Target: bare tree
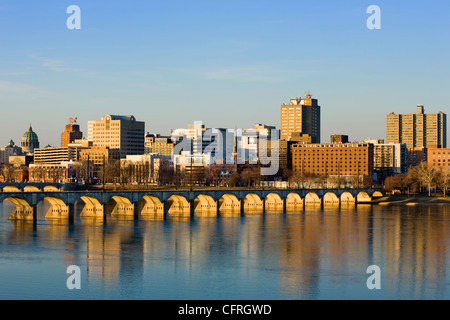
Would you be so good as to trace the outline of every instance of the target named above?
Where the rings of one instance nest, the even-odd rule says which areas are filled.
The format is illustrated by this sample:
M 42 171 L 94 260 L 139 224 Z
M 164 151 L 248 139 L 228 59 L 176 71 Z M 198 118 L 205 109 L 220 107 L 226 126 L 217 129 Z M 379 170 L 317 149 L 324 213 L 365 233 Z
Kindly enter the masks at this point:
M 110 159 L 110 161 L 106 161 L 104 168 L 104 178 L 106 183 L 113 183 L 115 184 L 119 179 L 120 175 L 119 168 L 120 163 L 119 165 L 120 160 L 111 161 Z
M 358 175 L 353 175 L 351 176 L 350 177 L 350 182 L 352 186 L 352 188 L 360 188 L 361 186 L 361 177 Z
M 206 184 L 209 185 L 213 185 L 217 186 L 219 182 L 219 178 L 222 167 L 218 165 L 211 165 L 206 168 L 205 172 Z
M 237 172 L 233 172 L 230 176 L 228 180 L 228 186 L 231 187 L 235 187 L 238 183 L 240 179 L 240 177 L 238 173 Z
M 6 182 L 10 182 L 12 178 L 12 166 L 8 164 L 3 164 L 2 168 L 1 169 L 1 175 L 4 181 Z
M 445 168 L 447 169 L 441 168 L 440 172 L 439 170 L 438 180 L 440 187 L 442 185 L 444 198 L 446 197 L 446 190 L 449 184 L 450 180 L 450 168 Z
M 422 185 L 427 186 L 429 196 L 431 196 L 431 185 L 436 182 L 438 172 L 436 170 L 433 166 L 429 166 L 426 162 L 421 162 L 417 167 L 417 174 L 418 178 Z
M 389 176 L 385 179 L 384 184 L 384 190 L 386 190 L 388 192 L 392 192 L 394 190 L 395 186 L 394 176 Z

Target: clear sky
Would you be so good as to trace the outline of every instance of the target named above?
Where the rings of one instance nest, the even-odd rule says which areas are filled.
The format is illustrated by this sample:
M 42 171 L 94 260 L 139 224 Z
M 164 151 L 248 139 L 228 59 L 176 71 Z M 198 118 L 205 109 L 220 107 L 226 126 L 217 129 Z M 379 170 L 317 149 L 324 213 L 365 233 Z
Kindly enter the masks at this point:
M 77 117 L 83 131 L 87 136 L 87 121 L 100 119 L 104 114 L 131 114 L 146 122 L 146 131 L 168 135 L 169 128 L 182 128 L 195 121 L 202 121 L 209 127 L 248 128 L 257 123 L 279 126 L 280 105 L 309 91 L 322 107 L 322 136 L 325 143 L 332 133 L 349 134 L 351 141 L 366 138 L 385 138 L 385 120 L 388 113 L 414 113 L 418 104 L 424 104 L 426 113 L 449 112 L 450 72 L 450 1 L 382 0 L 309 1 L 225 0 L 192 1 L 172 0 L 40 0 L 0 0 L 0 146 L 5 146 L 11 138 L 18 144 L 31 121 L 42 145 L 60 146 L 60 136 L 68 117 Z M 69 30 L 66 25 L 68 5 L 77 4 L 81 10 L 81 30 Z M 370 4 L 381 7 L 381 30 L 370 30 L 365 26 L 369 15 L 365 12 Z

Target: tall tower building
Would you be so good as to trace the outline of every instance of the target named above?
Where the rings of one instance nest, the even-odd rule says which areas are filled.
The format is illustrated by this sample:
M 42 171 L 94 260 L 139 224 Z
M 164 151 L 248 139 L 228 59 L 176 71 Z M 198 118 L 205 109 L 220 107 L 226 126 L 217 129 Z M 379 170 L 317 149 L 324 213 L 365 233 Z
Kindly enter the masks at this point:
M 93 142 L 93 146 L 109 147 L 111 149 L 119 149 L 121 158 L 125 158 L 128 155 L 135 155 L 144 154 L 145 128 L 145 122 L 136 120 L 134 116 L 106 115 L 100 120 L 92 121 L 88 121 L 88 140 Z
M 312 99 L 311 94 L 307 93 L 305 98 L 296 98 L 290 99 L 290 103 L 286 105 L 281 105 L 280 116 L 281 127 L 280 134 L 280 140 L 290 140 L 292 133 L 297 132 L 310 135 L 312 139 L 312 143 L 320 143 L 321 123 L 320 107 L 317 99 Z
M 387 115 L 386 122 L 386 137 L 387 143 L 405 143 L 408 148 L 422 148 L 430 146 L 439 146 L 446 149 L 447 143 L 447 116 L 445 113 L 441 112 L 433 114 L 425 114 L 423 105 L 418 105 L 416 114 L 399 114 L 391 113 Z
M 69 118 L 69 123 L 65 125 L 65 130 L 61 134 L 61 147 L 68 147 L 69 144 L 74 142 L 77 139 L 81 139 L 83 138 L 83 134 L 80 130 L 80 126 L 79 125 L 74 122 L 76 122 L 76 118 Z

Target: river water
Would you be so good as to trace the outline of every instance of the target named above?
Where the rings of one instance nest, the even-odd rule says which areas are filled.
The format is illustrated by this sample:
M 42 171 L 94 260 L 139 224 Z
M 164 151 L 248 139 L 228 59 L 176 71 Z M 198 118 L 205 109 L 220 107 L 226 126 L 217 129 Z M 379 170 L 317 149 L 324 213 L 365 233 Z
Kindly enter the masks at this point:
M 248 213 L 243 216 L 175 218 L 157 221 L 129 221 L 108 217 L 106 223 L 75 217 L 73 224 L 62 221 L 49 222 L 39 213 L 37 224 L 9 221 L 12 205 L 6 202 L 0 205 L 0 299 L 158 299 L 181 300 L 189 299 L 238 300 L 349 299 L 450 299 L 450 205 L 435 205 L 411 207 L 363 206 L 348 208 L 307 209 L 303 212 L 271 213 Z M 68 278 L 67 266 L 79 265 L 81 289 L 69 290 L 66 283 Z M 381 289 L 369 290 L 366 283 L 368 278 L 367 268 L 372 265 L 379 265 Z

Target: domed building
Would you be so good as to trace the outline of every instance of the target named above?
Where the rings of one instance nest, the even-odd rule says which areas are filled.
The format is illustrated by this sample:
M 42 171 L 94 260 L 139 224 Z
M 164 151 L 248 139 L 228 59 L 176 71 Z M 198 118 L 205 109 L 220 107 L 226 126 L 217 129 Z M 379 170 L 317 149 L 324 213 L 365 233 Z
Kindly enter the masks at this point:
M 34 153 L 34 149 L 39 148 L 39 142 L 37 134 L 33 131 L 31 126 L 30 124 L 29 131 L 25 132 L 22 138 L 21 144 L 22 150 L 25 153 Z
M 0 148 L 0 163 L 8 163 L 9 161 L 9 157 L 11 156 L 18 155 L 22 155 L 22 150 L 20 147 L 16 146 L 13 140 L 10 140 L 10 141 L 6 147 Z

